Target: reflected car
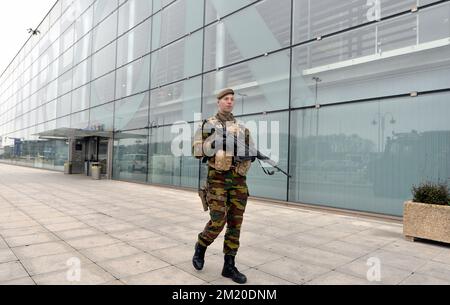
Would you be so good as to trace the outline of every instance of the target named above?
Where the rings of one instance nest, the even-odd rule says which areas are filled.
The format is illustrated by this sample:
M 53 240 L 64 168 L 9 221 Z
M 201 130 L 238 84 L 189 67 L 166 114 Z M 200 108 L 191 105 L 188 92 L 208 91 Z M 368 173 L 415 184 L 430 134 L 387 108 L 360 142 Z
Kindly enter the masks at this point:
M 357 163 L 350 160 L 326 160 L 324 161 L 323 161 L 320 167 L 322 171 L 327 172 L 325 171 L 346 172 L 356 172 L 359 167 Z
M 147 169 L 147 155 L 143 154 L 127 154 L 123 156 L 122 160 L 120 160 L 120 168 L 121 170 L 125 170 L 132 173 L 136 171 L 141 171 L 139 172 L 145 173 Z
M 386 141 L 385 151 L 374 158 L 371 162 L 368 169 L 369 178 L 373 184 L 373 188 L 375 196 L 390 198 L 398 198 L 404 200 L 408 199 L 411 195 L 411 187 L 426 180 L 447 182 L 450 181 L 448 174 L 450 171 L 450 131 L 445 130 L 441 130 L 422 132 L 413 131 L 404 133 L 395 133 L 393 137 L 389 137 Z

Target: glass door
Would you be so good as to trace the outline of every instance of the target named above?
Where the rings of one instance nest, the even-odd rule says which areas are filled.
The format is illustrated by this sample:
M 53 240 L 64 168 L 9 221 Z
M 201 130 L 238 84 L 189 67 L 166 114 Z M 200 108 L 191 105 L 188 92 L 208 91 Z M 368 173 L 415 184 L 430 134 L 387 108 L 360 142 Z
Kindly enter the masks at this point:
M 109 142 L 110 140 L 106 138 L 100 138 L 98 142 L 98 162 L 100 163 L 101 167 L 101 174 L 103 175 L 107 175 L 108 173 L 108 156 L 109 156 L 108 152 Z

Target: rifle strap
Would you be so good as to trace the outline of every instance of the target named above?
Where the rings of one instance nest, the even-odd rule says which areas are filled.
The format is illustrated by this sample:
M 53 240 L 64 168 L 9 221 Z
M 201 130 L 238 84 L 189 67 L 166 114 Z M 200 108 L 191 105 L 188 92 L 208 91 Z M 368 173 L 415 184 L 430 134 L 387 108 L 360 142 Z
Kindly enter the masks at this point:
M 266 169 L 265 168 L 262 164 L 260 160 L 258 158 L 258 161 L 262 169 L 265 174 L 270 176 L 273 175 L 271 172 Z

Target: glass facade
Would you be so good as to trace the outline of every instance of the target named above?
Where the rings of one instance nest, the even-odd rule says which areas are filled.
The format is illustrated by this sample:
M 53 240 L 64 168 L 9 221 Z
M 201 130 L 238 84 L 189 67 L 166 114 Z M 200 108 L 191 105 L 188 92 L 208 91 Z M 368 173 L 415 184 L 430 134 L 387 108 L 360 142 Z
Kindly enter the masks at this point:
M 249 175 L 250 194 L 254 196 L 286 201 L 402 216 L 403 201 L 409 199 L 411 186 L 426 180 L 446 182 L 450 180 L 450 40 L 450 1 L 412 0 L 359 0 L 351 1 L 325 0 L 75 0 L 59 0 L 39 26 L 40 34 L 31 37 L 0 77 L 0 162 L 62 171 L 69 154 L 69 142 L 63 138 L 40 137 L 43 132 L 62 129 L 101 130 L 113 134 L 112 177 L 116 179 L 191 188 L 196 188 L 205 175 L 205 167 L 192 157 L 175 157 L 171 152 L 171 143 L 175 136 L 172 125 L 182 120 L 188 122 L 192 129 L 198 125 L 193 113 L 201 113 L 205 119 L 216 112 L 215 93 L 229 86 L 237 90 L 235 114 L 243 121 L 253 121 L 279 124 L 279 153 L 280 166 L 290 170 L 292 179 L 281 175 L 265 176 L 255 163 Z

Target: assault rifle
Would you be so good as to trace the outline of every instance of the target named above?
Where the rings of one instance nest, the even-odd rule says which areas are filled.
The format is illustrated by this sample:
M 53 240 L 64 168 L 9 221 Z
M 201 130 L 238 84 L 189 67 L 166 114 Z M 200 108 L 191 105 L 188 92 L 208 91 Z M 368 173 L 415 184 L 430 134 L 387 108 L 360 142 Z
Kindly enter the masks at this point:
M 234 157 L 238 161 L 253 161 L 257 159 L 261 166 L 265 174 L 270 176 L 274 175 L 277 171 L 271 171 L 266 169 L 262 166 L 261 161 L 268 164 L 279 172 L 280 172 L 290 178 L 293 177 L 288 173 L 279 167 L 278 164 L 269 157 L 263 154 L 252 145 L 250 146 L 239 138 L 236 134 L 229 132 L 228 133 L 225 127 L 225 133 L 223 129 L 211 128 L 211 134 L 216 134 L 216 140 L 222 138 L 223 147 L 227 147 L 227 137 L 232 137 L 234 141 L 235 145 Z M 238 156 L 238 152 L 245 152 L 245 156 Z M 207 122 L 206 119 L 203 123 L 202 130 Z

